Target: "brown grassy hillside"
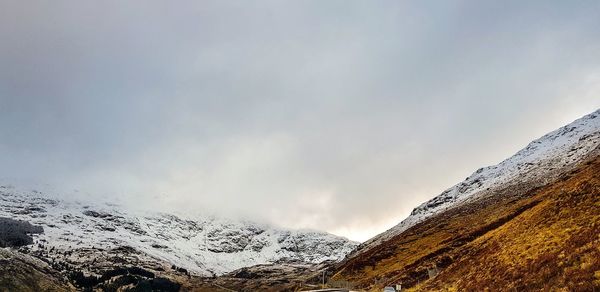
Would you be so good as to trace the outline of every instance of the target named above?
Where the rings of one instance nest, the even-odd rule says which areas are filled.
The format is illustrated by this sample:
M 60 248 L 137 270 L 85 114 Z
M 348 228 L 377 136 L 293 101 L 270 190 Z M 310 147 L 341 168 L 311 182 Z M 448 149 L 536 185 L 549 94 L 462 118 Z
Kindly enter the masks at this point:
M 362 287 L 374 289 L 393 284 L 400 283 L 415 290 L 495 291 L 502 290 L 516 291 L 535 290 L 600 291 L 600 157 L 597 157 L 562 175 L 559 180 L 542 187 L 515 185 L 432 217 L 378 246 L 342 263 L 338 268 L 334 278 L 352 281 Z M 427 269 L 436 266 L 441 273 L 432 279 L 428 277 Z
M 0 292 L 60 292 L 75 291 L 75 288 L 64 280 L 57 271 L 45 263 L 28 255 L 10 249 L 0 248 Z

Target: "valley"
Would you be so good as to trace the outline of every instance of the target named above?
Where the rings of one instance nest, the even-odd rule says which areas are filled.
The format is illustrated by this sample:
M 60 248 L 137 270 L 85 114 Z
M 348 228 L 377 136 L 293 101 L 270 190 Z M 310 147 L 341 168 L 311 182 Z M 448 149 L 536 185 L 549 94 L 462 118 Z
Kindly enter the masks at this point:
M 3 219 L 1 260 L 5 263 L 0 279 L 0 287 L 11 287 L 8 291 L 66 291 L 81 290 L 118 291 L 299 291 L 330 287 L 347 288 L 362 291 L 380 291 L 386 287 L 402 287 L 402 291 L 544 291 L 556 289 L 570 291 L 592 291 L 600 288 L 600 111 L 596 111 L 534 141 L 513 156 L 494 166 L 481 168 L 464 180 L 414 209 L 410 216 L 391 229 L 361 244 L 324 232 L 305 230 L 288 230 L 255 223 L 208 216 L 195 218 L 166 213 L 131 211 L 112 204 L 94 205 L 55 199 L 41 191 L 5 185 L 0 187 L 0 215 Z

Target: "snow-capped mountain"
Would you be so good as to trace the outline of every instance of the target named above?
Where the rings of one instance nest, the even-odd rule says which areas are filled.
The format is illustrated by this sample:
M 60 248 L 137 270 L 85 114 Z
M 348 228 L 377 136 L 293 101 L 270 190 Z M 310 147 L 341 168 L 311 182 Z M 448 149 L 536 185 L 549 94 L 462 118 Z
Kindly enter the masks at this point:
M 556 175 L 576 165 L 587 157 L 589 153 L 596 149 L 600 146 L 600 109 L 593 112 L 534 141 L 511 157 L 494 166 L 480 168 L 462 182 L 446 190 L 439 195 L 415 208 L 409 216 L 397 225 L 360 245 L 355 255 L 367 250 L 399 234 L 429 217 L 466 202 L 493 193 L 501 188 L 524 183 L 531 185 L 543 185 L 556 178 Z
M 286 230 L 249 222 L 210 217 L 202 218 L 188 218 L 165 213 L 130 211 L 115 205 L 93 205 L 54 199 L 43 193 L 33 190 L 20 189 L 9 185 L 0 186 L 0 217 L 24 220 L 43 227 L 44 233 L 35 236 L 37 244 L 32 247 L 33 252 L 38 251 L 38 255 L 51 261 L 57 260 L 74 265 L 88 265 L 100 258 L 110 261 L 129 256 L 138 262 L 153 263 L 157 266 L 167 266 L 174 265 L 195 274 L 205 276 L 218 275 L 244 267 L 278 261 L 317 263 L 329 260 L 339 260 L 356 247 L 357 243 L 324 232 L 301 230 Z

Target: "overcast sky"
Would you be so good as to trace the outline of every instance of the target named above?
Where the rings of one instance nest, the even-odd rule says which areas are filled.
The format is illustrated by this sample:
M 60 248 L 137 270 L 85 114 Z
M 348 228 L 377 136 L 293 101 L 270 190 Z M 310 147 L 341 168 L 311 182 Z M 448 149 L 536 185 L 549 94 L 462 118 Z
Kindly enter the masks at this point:
M 498 163 L 538 137 L 600 107 L 600 1 L 164 1 L 0 1 L 0 177 L 10 181 L 42 182 L 68 189 L 78 189 L 80 197 L 101 196 L 131 206 L 245 217 L 286 227 L 320 229 L 361 241 L 397 224 L 415 207 L 468 176 L 479 167 Z

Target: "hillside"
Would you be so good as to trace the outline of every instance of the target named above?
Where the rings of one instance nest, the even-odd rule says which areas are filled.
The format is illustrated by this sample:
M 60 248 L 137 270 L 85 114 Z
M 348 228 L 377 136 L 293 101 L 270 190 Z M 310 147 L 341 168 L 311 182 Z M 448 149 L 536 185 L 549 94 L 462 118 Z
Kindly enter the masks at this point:
M 40 260 L 22 253 L 8 249 L 0 248 L 0 291 L 5 291 L 9 292 L 16 291 L 25 291 L 29 292 L 46 291 L 58 292 L 69 291 L 75 291 L 74 287 L 62 280 L 62 276 L 48 264 Z
M 79 281 L 80 287 L 97 285 L 96 279 L 87 277 L 102 277 L 121 268 L 138 267 L 154 275 L 162 275 L 184 283 L 192 276 L 210 277 L 227 273 L 245 267 L 276 262 L 287 263 L 317 264 L 322 262 L 340 260 L 355 247 L 357 243 L 324 232 L 305 230 L 287 230 L 253 222 L 232 220 L 208 216 L 191 218 L 165 213 L 132 211 L 110 204 L 86 204 L 55 199 L 45 192 L 6 185 L 0 187 L 0 217 L 22 220 L 34 224 L 37 232 L 33 235 L 33 243 L 23 233 L 25 244 L 33 244 L 19 249 L 23 252 L 42 260 L 65 276 L 69 276 L 71 281 Z M 73 275 L 82 271 L 85 277 Z M 12 224 L 10 220 L 5 224 L 0 219 L 0 225 Z
M 334 279 L 351 281 L 364 288 L 378 288 L 396 283 L 422 290 L 445 290 L 472 291 L 486 289 L 542 290 L 551 287 L 564 287 L 570 290 L 588 291 L 600 285 L 600 237 L 600 160 L 599 156 L 600 128 L 599 112 L 597 111 L 533 142 L 514 156 L 495 166 L 480 169 L 464 181 L 415 209 L 409 218 L 390 230 L 363 244 L 337 267 Z M 440 274 L 429 280 L 429 272 Z
M 511 157 L 494 166 L 479 169 L 463 181 L 414 209 L 410 216 L 393 228 L 359 245 L 346 239 L 322 232 L 285 230 L 255 223 L 210 217 L 191 218 L 173 214 L 133 211 L 109 204 L 87 204 L 54 199 L 45 192 L 6 185 L 0 186 L 0 217 L 7 218 L 0 233 L 13 237 L 0 239 L 1 245 L 26 244 L 16 249 L 3 249 L 2 260 L 9 269 L 23 271 L 15 279 L 5 270 L 0 280 L 19 291 L 34 291 L 40 287 L 54 287 L 58 291 L 86 288 L 109 289 L 123 288 L 134 283 L 136 288 L 157 287 L 165 291 L 228 291 L 232 289 L 243 291 L 274 291 L 319 288 L 324 274 L 328 275 L 331 285 L 348 285 L 356 288 L 377 291 L 383 287 L 397 284 L 414 291 L 550 290 L 588 291 L 600 288 L 600 109 L 534 141 Z

